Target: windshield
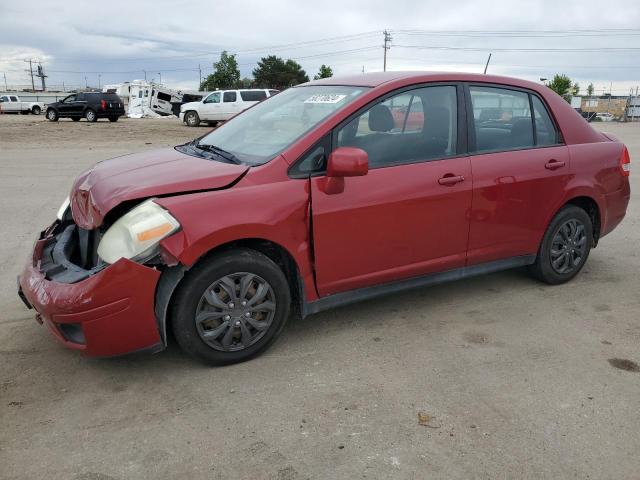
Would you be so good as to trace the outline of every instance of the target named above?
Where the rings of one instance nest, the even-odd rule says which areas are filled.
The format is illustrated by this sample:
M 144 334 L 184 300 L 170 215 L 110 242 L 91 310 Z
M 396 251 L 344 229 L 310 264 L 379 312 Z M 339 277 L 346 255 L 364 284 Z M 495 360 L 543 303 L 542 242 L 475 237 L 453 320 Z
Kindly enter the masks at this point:
M 200 140 L 198 146 L 213 146 L 232 155 L 243 163 L 254 165 L 266 163 L 331 114 L 350 103 L 365 91 L 365 87 L 331 86 L 306 86 L 290 88 L 260 103 L 227 122 Z

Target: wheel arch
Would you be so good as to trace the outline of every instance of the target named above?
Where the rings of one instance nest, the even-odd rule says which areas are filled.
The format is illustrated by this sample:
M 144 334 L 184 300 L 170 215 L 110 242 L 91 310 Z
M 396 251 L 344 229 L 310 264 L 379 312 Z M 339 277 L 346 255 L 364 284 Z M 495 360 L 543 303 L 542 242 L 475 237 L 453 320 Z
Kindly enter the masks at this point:
M 155 300 L 155 311 L 159 329 L 162 340 L 166 347 L 167 341 L 167 333 L 170 329 L 171 322 L 170 309 L 175 293 L 184 279 L 192 268 L 207 261 L 213 256 L 218 253 L 239 248 L 251 249 L 263 254 L 274 262 L 283 271 L 289 286 L 292 302 L 292 314 L 297 317 L 301 315 L 303 298 L 303 283 L 299 268 L 293 256 L 286 248 L 274 241 L 264 238 L 251 237 L 234 240 L 216 246 L 207 251 L 188 267 L 182 264 L 169 267 L 162 272 L 157 286 Z
M 591 219 L 593 228 L 593 246 L 596 247 L 601 234 L 602 222 L 600 207 L 594 198 L 584 195 L 583 195 L 570 198 L 563 206 L 570 205 L 574 205 L 584 210 L 588 214 Z

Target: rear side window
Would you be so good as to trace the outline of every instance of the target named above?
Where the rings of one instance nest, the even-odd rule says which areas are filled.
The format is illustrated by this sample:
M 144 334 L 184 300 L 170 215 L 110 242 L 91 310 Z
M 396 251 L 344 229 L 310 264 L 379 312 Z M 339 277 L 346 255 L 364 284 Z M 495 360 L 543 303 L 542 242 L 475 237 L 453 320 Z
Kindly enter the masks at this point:
M 536 145 L 541 146 L 553 145 L 558 144 L 559 136 L 552 120 L 543 102 L 537 97 L 537 96 L 531 95 L 536 129 Z
M 223 97 L 223 102 L 235 102 L 237 98 L 237 93 L 234 91 L 230 92 L 224 92 Z
M 10 97 L 12 101 L 17 102 L 18 100 L 18 98 L 14 96 L 12 96 Z
M 490 87 L 470 87 L 471 98 L 475 128 L 476 144 L 476 151 L 482 152 L 530 148 L 534 146 L 534 135 L 528 94 L 520 91 Z
M 269 90 L 270 97 L 271 96 L 273 96 L 277 94 L 278 92 L 279 94 L 279 90 Z
M 261 101 L 267 98 L 266 92 L 264 91 L 240 91 L 240 95 L 243 101 Z M 227 92 L 230 93 L 232 92 Z
M 158 92 L 157 97 L 160 101 L 161 100 L 169 102 L 171 101 L 171 95 L 168 94 L 163 92 Z

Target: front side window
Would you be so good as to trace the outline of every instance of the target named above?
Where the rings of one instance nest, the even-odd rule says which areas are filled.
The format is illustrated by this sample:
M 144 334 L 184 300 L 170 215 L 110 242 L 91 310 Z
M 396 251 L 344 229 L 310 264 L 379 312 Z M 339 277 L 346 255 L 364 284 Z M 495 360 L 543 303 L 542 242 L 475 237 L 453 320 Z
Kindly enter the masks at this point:
M 455 155 L 457 143 L 457 98 L 455 86 L 431 86 L 403 92 L 375 105 L 343 126 L 337 133 L 337 145 L 357 147 L 366 151 L 369 157 L 369 167 L 373 168 L 444 158 Z
M 490 87 L 475 87 L 471 86 L 470 90 L 475 128 L 476 144 L 476 152 L 482 152 L 530 148 L 534 146 L 534 135 L 528 94 L 520 91 Z
M 220 103 L 220 98 L 221 96 L 220 92 L 215 92 L 211 94 L 205 99 L 204 103 Z
M 224 92 L 223 98 L 223 102 L 235 102 L 237 97 L 237 93 L 235 92 Z
M 200 140 L 200 144 L 215 146 L 233 154 L 243 163 L 254 165 L 266 163 L 328 117 L 352 102 L 365 91 L 367 87 L 337 86 L 316 86 L 311 85 L 290 88 L 262 102 L 234 117 Z
M 74 102 L 76 99 L 76 95 L 72 95 L 67 97 L 63 100 L 63 103 L 67 103 Z

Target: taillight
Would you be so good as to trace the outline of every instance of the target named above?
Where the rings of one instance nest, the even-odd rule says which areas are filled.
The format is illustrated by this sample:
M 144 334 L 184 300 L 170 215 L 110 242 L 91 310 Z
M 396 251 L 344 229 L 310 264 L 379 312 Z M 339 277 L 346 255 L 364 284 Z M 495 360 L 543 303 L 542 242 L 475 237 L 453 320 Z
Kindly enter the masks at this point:
M 106 102 L 103 98 L 103 100 L 101 100 L 101 108 L 102 110 L 106 110 Z
M 625 147 L 624 146 L 620 159 L 620 166 L 622 174 L 622 175 L 628 177 L 630 174 L 631 162 L 629 153 L 627 148 Z

